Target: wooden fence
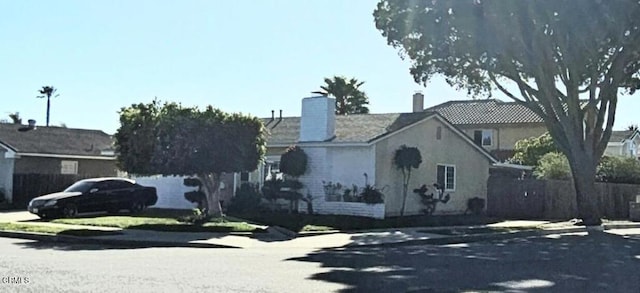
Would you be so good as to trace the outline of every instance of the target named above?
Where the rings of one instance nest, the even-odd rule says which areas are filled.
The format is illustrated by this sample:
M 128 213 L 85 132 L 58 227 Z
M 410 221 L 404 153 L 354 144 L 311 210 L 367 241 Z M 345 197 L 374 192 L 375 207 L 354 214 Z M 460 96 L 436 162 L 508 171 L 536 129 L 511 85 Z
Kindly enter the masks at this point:
M 86 177 L 82 175 L 56 174 L 14 174 L 13 179 L 12 205 L 14 208 L 25 209 L 31 199 L 38 196 L 50 193 L 61 191 L 75 182 Z
M 519 219 L 569 219 L 577 216 L 575 189 L 572 181 L 524 179 L 507 178 L 500 176 L 490 176 L 487 188 L 487 214 L 491 216 Z M 635 201 L 635 196 L 640 194 L 640 185 L 605 183 L 596 183 L 595 187 L 597 196 L 597 202 L 603 217 L 610 219 L 629 219 L 629 201 Z

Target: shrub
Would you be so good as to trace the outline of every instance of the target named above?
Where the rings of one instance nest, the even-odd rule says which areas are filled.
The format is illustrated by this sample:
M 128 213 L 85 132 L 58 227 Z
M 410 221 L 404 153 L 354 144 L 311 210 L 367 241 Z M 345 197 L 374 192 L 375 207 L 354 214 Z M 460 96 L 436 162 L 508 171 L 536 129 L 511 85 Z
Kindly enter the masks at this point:
M 384 201 L 384 196 L 382 192 L 374 186 L 367 184 L 363 189 L 360 195 L 362 201 L 368 204 L 374 204 L 383 203 Z
M 261 196 L 259 192 L 256 184 L 248 183 L 243 183 L 236 191 L 235 195 L 232 199 L 230 204 L 228 208 L 230 212 L 243 213 L 241 214 L 254 212 L 258 210 L 261 202 Z
M 207 206 L 203 204 L 206 200 L 206 197 L 204 192 L 197 190 L 193 191 L 191 191 L 184 193 L 184 196 L 187 201 L 198 204 L 198 206 Z
M 485 199 L 477 197 L 474 197 L 467 200 L 467 210 L 471 212 L 472 214 L 477 215 L 481 215 L 485 207 Z
M 602 158 L 597 170 L 597 179 L 604 182 L 619 183 L 640 184 L 640 161 L 632 157 L 608 157 L 606 156 Z
M 533 173 L 538 179 L 546 179 L 567 180 L 571 178 L 571 173 L 569 164 L 567 158 L 562 154 L 555 152 L 545 154 L 539 161 L 539 164 Z
M 262 194 L 266 199 L 270 200 L 274 200 L 278 198 L 278 192 L 279 192 L 283 182 L 285 182 L 281 179 L 273 178 L 274 179 L 266 180 L 264 183 L 262 189 L 261 187 Z
M 288 180 L 284 180 L 280 185 L 280 188 L 288 188 L 292 190 L 298 190 L 302 188 L 303 186 L 303 185 L 299 180 L 293 179 L 286 179 Z

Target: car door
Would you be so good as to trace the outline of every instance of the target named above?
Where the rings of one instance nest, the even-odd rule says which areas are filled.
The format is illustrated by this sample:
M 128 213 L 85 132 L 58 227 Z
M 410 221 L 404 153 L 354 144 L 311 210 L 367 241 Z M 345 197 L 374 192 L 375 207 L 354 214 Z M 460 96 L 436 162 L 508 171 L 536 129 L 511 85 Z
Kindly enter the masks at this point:
M 113 180 L 113 189 L 110 200 L 111 205 L 115 207 L 122 208 L 129 208 L 131 202 L 134 189 L 134 184 L 127 181 L 121 180 Z
M 111 195 L 113 187 L 111 180 L 107 180 L 103 181 L 97 182 L 94 186 L 90 191 L 89 197 L 90 201 L 88 205 L 88 212 L 92 212 L 103 211 L 108 207 L 110 200 L 112 196 Z

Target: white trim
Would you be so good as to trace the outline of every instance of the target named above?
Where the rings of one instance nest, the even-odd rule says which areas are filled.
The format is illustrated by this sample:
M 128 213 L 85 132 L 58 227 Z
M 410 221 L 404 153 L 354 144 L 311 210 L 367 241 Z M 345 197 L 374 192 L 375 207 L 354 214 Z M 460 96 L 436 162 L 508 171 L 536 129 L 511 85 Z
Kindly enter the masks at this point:
M 496 167 L 510 168 L 514 169 L 523 170 L 527 170 L 529 171 L 534 169 L 534 167 L 532 166 L 523 165 L 507 163 L 494 163 L 493 166 Z
M 493 140 L 494 136 L 493 129 L 487 129 L 484 128 L 480 129 L 474 129 L 474 141 L 475 139 L 475 131 L 480 131 L 481 133 L 481 138 L 480 145 L 483 147 L 491 147 L 494 145 Z M 490 144 L 485 145 L 484 142 L 484 135 L 487 131 L 488 132 L 490 136 Z
M 437 170 L 438 166 L 442 166 L 445 167 L 444 174 L 445 178 L 444 179 L 444 191 L 446 191 L 455 192 L 457 185 L 457 169 L 456 165 L 452 164 L 441 163 L 437 163 L 436 166 L 436 176 L 437 174 Z M 453 189 L 447 189 L 447 176 L 446 178 L 447 172 L 447 167 L 452 167 L 453 169 Z
M 116 157 L 94 156 L 71 155 L 51 154 L 29 153 L 18 153 L 19 156 L 28 157 L 41 157 L 58 158 L 79 159 L 104 160 L 116 160 Z
M 611 146 L 623 146 L 624 143 L 622 142 L 610 142 L 606 145 Z
M 0 142 L 0 147 L 6 150 L 5 155 L 4 153 L 4 158 L 8 159 L 15 158 L 16 158 L 16 153 L 12 148 L 5 144 Z
M 365 142 L 338 142 L 327 141 L 323 142 L 298 142 L 295 144 L 299 146 L 312 147 L 366 147 L 371 145 L 373 143 Z M 269 145 L 267 144 L 268 147 L 287 147 L 291 146 L 291 144 L 287 145 Z

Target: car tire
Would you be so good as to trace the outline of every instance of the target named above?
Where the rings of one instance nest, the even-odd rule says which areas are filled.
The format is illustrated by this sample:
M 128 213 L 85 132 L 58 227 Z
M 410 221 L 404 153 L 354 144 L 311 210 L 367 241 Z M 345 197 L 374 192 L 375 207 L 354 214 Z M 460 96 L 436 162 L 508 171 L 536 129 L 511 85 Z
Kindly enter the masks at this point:
M 76 216 L 78 212 L 77 206 L 73 204 L 69 204 L 65 205 L 62 211 L 63 216 L 66 218 L 72 218 Z
M 37 215 L 40 219 L 44 220 L 48 220 L 52 218 L 50 214 L 44 213 L 38 213 Z
M 141 212 L 145 207 L 145 206 L 142 202 L 138 201 L 133 201 L 135 202 L 132 202 L 129 209 L 132 214 L 133 212 L 133 214 Z

